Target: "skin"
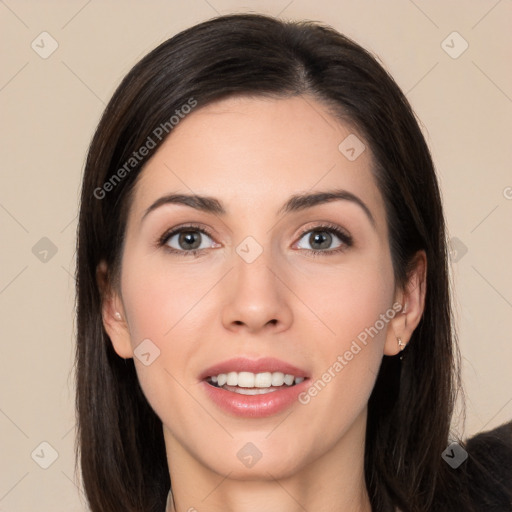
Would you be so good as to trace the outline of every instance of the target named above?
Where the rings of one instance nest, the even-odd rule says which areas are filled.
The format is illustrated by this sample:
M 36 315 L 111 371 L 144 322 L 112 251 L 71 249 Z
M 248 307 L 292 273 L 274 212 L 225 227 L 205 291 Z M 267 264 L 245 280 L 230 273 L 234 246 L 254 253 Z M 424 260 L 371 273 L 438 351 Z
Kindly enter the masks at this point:
M 337 147 L 354 129 L 332 117 L 321 104 L 308 96 L 285 99 L 230 98 L 196 110 L 182 120 L 144 168 L 138 180 L 128 218 L 119 289 L 105 292 L 102 320 L 119 357 L 133 358 L 142 390 L 162 422 L 175 504 L 171 508 L 178 511 L 240 512 L 271 511 L 279 512 L 318 511 L 361 511 L 371 511 L 364 480 L 363 462 L 367 405 L 383 355 L 398 354 L 397 335 L 406 345 L 419 321 L 424 308 L 426 259 L 423 251 L 417 254 L 416 267 L 404 291 L 395 286 L 383 200 L 371 172 L 372 157 L 369 145 L 355 161 L 349 161 Z M 294 403 L 290 409 L 265 419 L 237 418 L 218 408 L 203 392 L 198 375 L 211 365 L 239 355 L 254 359 L 266 356 L 279 358 L 307 371 L 314 382 L 349 348 L 353 340 L 396 303 L 406 306 L 307 404 Z M 361 207 L 350 201 L 332 201 L 301 211 L 278 216 L 276 212 L 292 194 L 330 190 L 342 187 L 362 199 L 376 220 L 373 226 Z M 211 229 L 212 237 L 198 233 L 203 254 L 197 256 L 175 255 L 156 245 L 156 240 L 171 227 L 192 222 Z M 218 198 L 229 212 L 224 216 L 202 212 L 183 205 L 167 204 L 140 218 L 152 203 L 168 193 L 201 194 Z M 334 234 L 318 257 L 309 251 L 319 247 L 305 230 L 327 221 L 349 232 L 355 243 L 340 253 L 327 254 L 344 243 Z M 240 257 L 235 248 L 249 235 L 255 239 L 264 251 L 250 264 Z M 146 367 L 134 354 L 134 349 L 146 338 L 159 348 L 161 355 Z M 236 456 L 247 442 L 256 446 L 263 456 L 249 469 Z M 189 251 L 177 235 L 167 242 L 176 250 Z M 106 269 L 103 263 L 98 268 L 100 281 Z

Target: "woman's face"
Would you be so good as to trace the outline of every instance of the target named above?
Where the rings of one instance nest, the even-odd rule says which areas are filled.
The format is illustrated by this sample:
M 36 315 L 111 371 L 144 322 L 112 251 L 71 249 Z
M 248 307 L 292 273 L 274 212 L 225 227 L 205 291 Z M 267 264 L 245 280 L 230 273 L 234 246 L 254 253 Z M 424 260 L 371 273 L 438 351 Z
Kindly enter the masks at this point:
M 353 130 L 333 118 L 320 103 L 307 96 L 288 99 L 231 98 L 194 111 L 180 122 L 144 168 L 137 183 L 127 223 L 119 295 L 109 307 L 121 312 L 122 321 L 107 328 L 118 355 L 133 358 L 144 395 L 163 423 L 168 456 L 232 478 L 280 477 L 311 467 L 325 456 L 363 445 L 367 404 L 383 354 L 397 353 L 399 295 L 394 282 L 383 199 L 372 176 L 370 150 Z M 176 194 L 206 196 L 210 200 L 185 204 L 168 199 Z M 342 194 L 332 201 L 291 199 L 326 192 Z M 167 235 L 181 226 L 185 233 Z M 226 380 L 229 387 L 215 387 Z

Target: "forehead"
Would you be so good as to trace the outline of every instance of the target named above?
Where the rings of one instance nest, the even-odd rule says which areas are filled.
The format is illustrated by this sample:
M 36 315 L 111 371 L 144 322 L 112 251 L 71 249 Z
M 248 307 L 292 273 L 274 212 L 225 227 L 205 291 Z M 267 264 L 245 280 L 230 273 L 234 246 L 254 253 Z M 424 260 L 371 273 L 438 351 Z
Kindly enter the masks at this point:
M 192 111 L 179 122 L 146 165 L 138 179 L 133 207 L 140 210 L 163 194 L 173 192 L 214 196 L 220 198 L 230 214 L 254 215 L 254 210 L 261 212 L 272 208 L 276 211 L 290 195 L 300 192 L 342 188 L 358 196 L 366 203 L 371 205 L 377 219 L 384 211 L 383 201 L 372 174 L 372 155 L 369 147 L 351 126 L 333 117 L 324 106 L 310 97 L 298 96 L 283 99 L 232 97 Z

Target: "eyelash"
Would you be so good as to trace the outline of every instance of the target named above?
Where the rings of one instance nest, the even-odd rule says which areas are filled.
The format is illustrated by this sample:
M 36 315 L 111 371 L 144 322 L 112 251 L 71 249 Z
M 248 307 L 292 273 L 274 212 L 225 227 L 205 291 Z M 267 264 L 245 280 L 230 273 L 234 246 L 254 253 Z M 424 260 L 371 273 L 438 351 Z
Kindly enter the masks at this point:
M 302 231 L 299 236 L 299 240 L 307 233 L 316 231 L 333 233 L 341 240 L 342 244 L 338 249 L 324 250 L 306 249 L 314 258 L 323 255 L 331 255 L 343 252 L 353 245 L 353 240 L 350 235 L 333 224 L 326 223 L 320 225 L 308 228 Z M 182 232 L 199 232 L 213 238 L 212 233 L 207 229 L 199 225 L 193 224 L 183 226 L 167 231 L 158 239 L 157 243 L 158 247 L 164 247 L 168 252 L 182 256 L 197 256 L 206 249 L 196 249 L 188 251 L 174 249 L 166 245 L 169 239 L 173 236 Z

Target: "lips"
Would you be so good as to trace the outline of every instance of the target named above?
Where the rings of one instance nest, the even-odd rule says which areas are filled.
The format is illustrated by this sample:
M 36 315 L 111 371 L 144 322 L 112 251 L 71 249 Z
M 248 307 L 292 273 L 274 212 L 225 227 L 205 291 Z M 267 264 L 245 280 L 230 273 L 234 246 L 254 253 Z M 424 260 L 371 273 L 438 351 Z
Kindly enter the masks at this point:
M 203 388 L 207 396 L 219 407 L 232 415 L 256 418 L 263 417 L 279 413 L 291 406 L 297 399 L 298 394 L 308 385 L 309 377 L 306 371 L 283 361 L 273 358 L 265 358 L 254 360 L 243 358 L 236 358 L 216 364 L 202 372 L 200 376 Z
M 272 373 L 279 372 L 297 377 L 307 378 L 308 376 L 305 371 L 295 366 L 280 360 L 273 358 L 265 358 L 254 360 L 243 358 L 234 358 L 214 365 L 201 373 L 198 379 L 203 380 L 221 374 L 227 374 L 231 372 L 248 372 L 256 374 L 268 372 Z

